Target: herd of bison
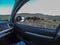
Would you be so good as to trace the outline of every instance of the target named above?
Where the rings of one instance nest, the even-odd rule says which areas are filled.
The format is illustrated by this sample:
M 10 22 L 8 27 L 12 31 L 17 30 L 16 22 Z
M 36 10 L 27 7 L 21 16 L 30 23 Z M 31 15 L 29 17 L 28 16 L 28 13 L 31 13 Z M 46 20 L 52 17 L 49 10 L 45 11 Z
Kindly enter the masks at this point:
M 45 20 L 46 19 L 42 18 L 34 16 L 35 17 L 26 17 L 25 16 L 24 21 L 29 20 L 33 20 L 33 22 L 41 20 Z M 16 21 L 18 21 L 22 20 L 21 16 L 17 16 Z M 52 20 L 55 22 L 56 22 L 56 20 Z
M 24 19 L 21 18 L 23 17 L 19 16 L 17 17 L 20 17 L 16 19 L 19 21 L 19 24 L 30 25 L 30 26 L 41 27 L 54 28 L 54 29 L 59 25 L 55 23 L 57 23 L 57 21 L 55 20 L 51 20 L 38 17 L 34 16 L 30 17 L 24 17 Z M 21 23 L 20 20 L 25 20 Z

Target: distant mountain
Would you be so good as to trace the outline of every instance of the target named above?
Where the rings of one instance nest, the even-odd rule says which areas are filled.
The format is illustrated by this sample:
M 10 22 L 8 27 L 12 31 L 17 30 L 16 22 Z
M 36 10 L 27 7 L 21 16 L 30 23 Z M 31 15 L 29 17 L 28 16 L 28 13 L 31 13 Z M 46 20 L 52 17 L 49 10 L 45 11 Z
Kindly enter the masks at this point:
M 20 16 L 29 17 L 34 16 L 42 18 L 51 20 L 55 20 L 60 21 L 60 16 L 56 16 L 46 15 L 38 13 L 34 14 L 30 13 L 19 13 L 21 14 L 16 14 Z M 10 15 L 0 15 L 0 20 L 1 18 L 6 19 L 10 17 Z
M 16 15 L 20 15 L 25 17 L 30 16 L 34 16 L 47 19 L 51 20 L 55 20 L 60 21 L 60 16 L 56 16 L 46 15 L 38 13 L 34 14 L 30 13 L 23 13 L 19 14 Z
M 10 17 L 10 15 L 0 15 L 0 20 L 8 20 Z

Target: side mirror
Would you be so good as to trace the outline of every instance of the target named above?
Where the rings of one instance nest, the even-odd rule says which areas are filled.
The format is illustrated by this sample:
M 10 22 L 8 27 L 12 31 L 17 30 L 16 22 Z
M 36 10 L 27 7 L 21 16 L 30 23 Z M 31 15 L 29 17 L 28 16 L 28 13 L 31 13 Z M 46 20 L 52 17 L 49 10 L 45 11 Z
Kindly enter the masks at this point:
M 15 4 L 11 14 L 10 24 L 14 23 L 14 19 L 17 12 L 25 3 L 29 1 L 30 0 L 15 0 Z
M 17 16 L 15 20 L 17 21 L 15 22 L 22 22 L 26 19 L 25 18 L 21 16 Z

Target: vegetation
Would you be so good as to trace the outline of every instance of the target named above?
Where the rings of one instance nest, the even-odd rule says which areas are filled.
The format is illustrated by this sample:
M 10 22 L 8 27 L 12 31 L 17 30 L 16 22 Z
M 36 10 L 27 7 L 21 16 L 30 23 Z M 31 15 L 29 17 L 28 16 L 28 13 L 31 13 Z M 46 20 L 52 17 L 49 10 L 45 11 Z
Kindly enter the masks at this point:
M 24 16 L 25 17 L 25 21 L 23 22 L 18 22 L 19 24 L 30 25 L 28 26 L 40 27 L 47 28 L 56 29 L 60 22 L 59 18 L 57 18 L 53 16 L 44 15 L 40 14 L 42 15 L 34 14 L 36 15 L 32 14 L 28 14 L 31 16 L 29 16 L 26 14 L 22 14 L 19 16 Z M 58 17 L 59 17 L 59 16 L 58 15 Z M 54 17 L 54 18 L 53 19 L 53 17 Z
M 24 22 L 16 22 L 19 24 L 30 25 L 28 26 L 40 27 L 47 28 L 56 29 L 56 28 L 60 23 L 60 16 L 51 16 L 40 14 L 31 14 L 21 13 L 23 14 L 19 14 L 15 16 L 23 16 L 25 18 Z M 0 20 L 9 20 L 10 19 L 10 15 L 0 15 Z
M 9 20 L 10 19 L 10 15 L 0 15 L 0 20 Z

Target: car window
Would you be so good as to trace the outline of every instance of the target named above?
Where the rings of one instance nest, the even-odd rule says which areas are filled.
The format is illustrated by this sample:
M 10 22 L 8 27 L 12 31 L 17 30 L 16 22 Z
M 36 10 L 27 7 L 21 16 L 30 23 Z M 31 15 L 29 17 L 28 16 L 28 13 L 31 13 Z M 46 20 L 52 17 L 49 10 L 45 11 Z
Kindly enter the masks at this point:
M 28 2 L 24 5 L 23 5 L 21 9 L 19 9 L 18 13 L 17 11 L 16 17 L 19 17 L 15 20 L 19 21 L 16 23 L 21 24 L 32 26 L 37 27 L 47 28 L 56 29 L 60 22 L 60 8 L 59 3 L 60 5 L 60 0 L 31 0 Z
M 0 0 L 0 21 L 7 20 L 9 20 L 11 15 L 12 10 L 15 2 L 15 0 Z

